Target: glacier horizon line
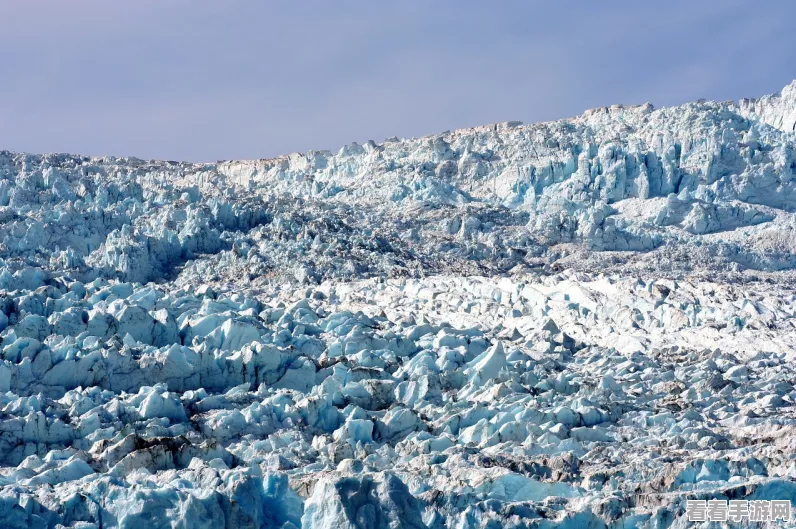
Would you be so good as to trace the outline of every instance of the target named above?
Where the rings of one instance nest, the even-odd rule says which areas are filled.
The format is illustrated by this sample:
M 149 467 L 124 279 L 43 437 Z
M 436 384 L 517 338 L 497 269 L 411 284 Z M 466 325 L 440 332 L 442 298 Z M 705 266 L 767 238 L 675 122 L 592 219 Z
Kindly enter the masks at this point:
M 521 120 L 508 120 L 447 130 L 419 136 L 403 137 L 391 136 L 379 142 L 369 139 L 361 144 L 355 141 L 342 145 L 336 152 L 339 153 L 348 147 L 357 147 L 365 145 L 382 146 L 391 142 L 399 142 L 416 141 L 448 135 L 459 135 L 488 130 L 496 131 L 516 127 L 530 127 L 578 120 L 594 113 L 615 110 L 647 109 L 653 111 L 681 108 L 697 104 L 712 104 L 741 107 L 745 104 L 751 104 L 769 99 L 781 99 L 784 94 L 796 103 L 796 77 L 791 82 L 775 92 L 755 97 L 743 97 L 737 100 L 733 99 L 721 100 L 701 98 L 674 105 L 655 106 L 651 101 L 636 104 L 620 103 L 600 106 L 584 109 L 580 114 L 549 120 L 534 121 L 527 123 Z M 60 151 L 41 152 L 0 148 L 0 155 L 16 155 L 46 157 L 68 156 L 85 159 L 122 162 L 126 161 L 152 163 L 176 163 L 181 165 L 210 166 L 239 162 L 276 162 L 298 156 L 308 157 L 314 155 L 335 156 L 335 151 L 331 149 L 310 149 L 303 151 L 297 150 L 269 157 L 255 158 L 237 158 L 217 159 L 216 161 L 172 160 L 164 158 L 146 158 L 130 155 L 116 155 L 112 154 L 94 155 L 83 154 L 78 152 Z M 796 123 L 796 116 L 790 131 L 796 131 L 793 127 Z

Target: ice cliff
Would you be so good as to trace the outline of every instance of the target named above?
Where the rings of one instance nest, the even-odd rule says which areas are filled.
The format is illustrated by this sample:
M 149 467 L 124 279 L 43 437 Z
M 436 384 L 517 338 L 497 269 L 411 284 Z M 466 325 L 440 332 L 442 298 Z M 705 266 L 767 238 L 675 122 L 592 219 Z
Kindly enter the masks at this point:
M 408 140 L 393 139 L 267 160 L 201 163 L 0 152 L 0 528 L 212 528 L 649 528 L 683 527 L 686 499 L 796 499 L 795 311 L 796 219 L 796 81 L 775 95 L 737 102 L 699 102 L 671 108 L 611 106 L 567 120 L 530 125 L 511 122 Z

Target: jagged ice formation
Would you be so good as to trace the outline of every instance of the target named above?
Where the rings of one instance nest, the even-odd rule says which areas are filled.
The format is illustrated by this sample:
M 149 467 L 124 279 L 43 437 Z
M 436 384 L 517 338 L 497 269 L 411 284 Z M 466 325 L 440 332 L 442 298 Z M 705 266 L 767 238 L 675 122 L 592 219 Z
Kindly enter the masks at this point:
M 796 328 L 793 274 L 796 258 L 796 81 L 775 95 L 737 102 L 699 102 L 660 110 L 648 105 L 594 109 L 577 118 L 531 125 L 512 122 L 408 140 L 394 139 L 265 160 L 201 164 L 0 152 L 0 528 L 302 528 L 685 527 L 685 499 L 796 499 L 794 354 Z

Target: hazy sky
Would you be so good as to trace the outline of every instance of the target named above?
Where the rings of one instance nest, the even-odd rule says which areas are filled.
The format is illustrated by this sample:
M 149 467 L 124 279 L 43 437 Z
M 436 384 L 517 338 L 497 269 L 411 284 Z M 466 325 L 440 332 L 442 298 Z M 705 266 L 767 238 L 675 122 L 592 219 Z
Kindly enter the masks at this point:
M 208 161 L 235 158 L 259 158 L 308 149 L 337 149 L 348 142 L 427 135 L 445 130 L 515 119 L 529 122 L 567 117 L 597 106 L 648 102 L 661 106 L 703 98 L 726 100 L 775 92 L 796 77 L 796 3 L 791 0 L 758 2 L 729 0 L 651 1 L 560 1 L 378 0 L 366 1 L 165 0 L 0 0 L 0 149 Z

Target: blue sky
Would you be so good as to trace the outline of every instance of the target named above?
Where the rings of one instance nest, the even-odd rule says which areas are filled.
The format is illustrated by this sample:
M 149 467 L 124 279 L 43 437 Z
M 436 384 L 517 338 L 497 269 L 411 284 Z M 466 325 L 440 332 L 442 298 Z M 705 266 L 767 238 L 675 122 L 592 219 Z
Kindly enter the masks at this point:
M 348 142 L 427 135 L 445 130 L 515 119 L 529 122 L 569 117 L 596 106 L 650 102 L 659 107 L 702 98 L 724 100 L 775 92 L 796 77 L 796 1 L 561 1 L 557 2 L 440 0 L 365 1 L 163 0 L 0 0 L 0 149 L 33 152 L 62 152 L 200 161 L 239 158 L 260 158 L 309 149 L 337 149 Z

